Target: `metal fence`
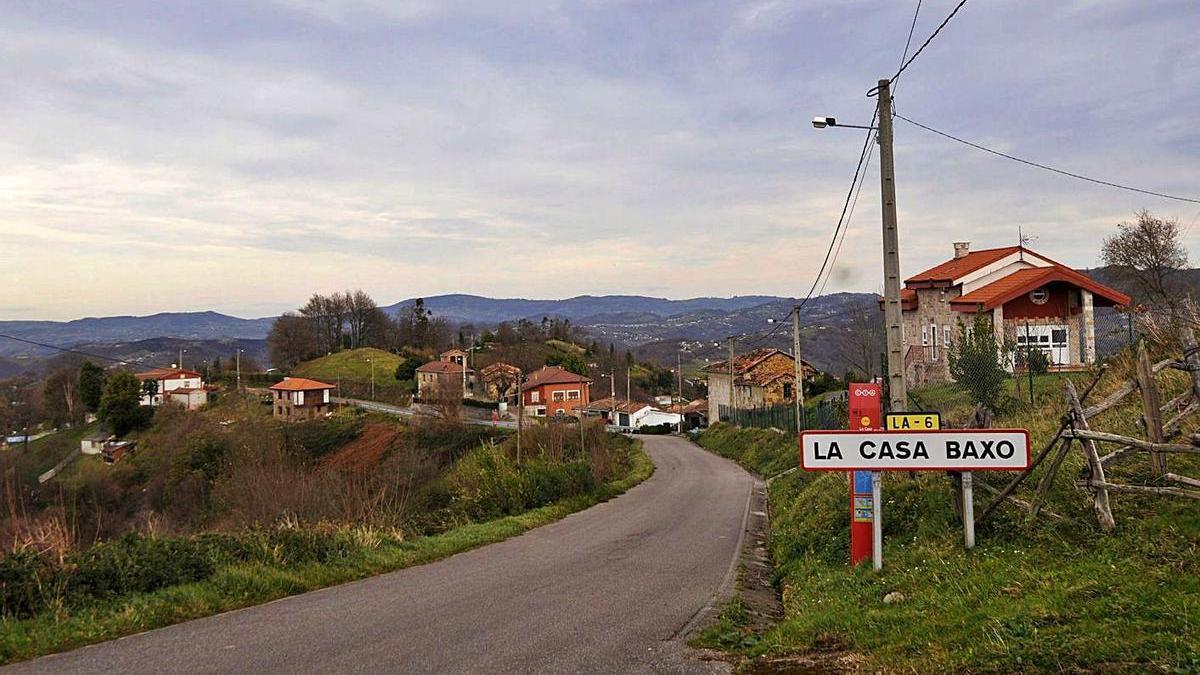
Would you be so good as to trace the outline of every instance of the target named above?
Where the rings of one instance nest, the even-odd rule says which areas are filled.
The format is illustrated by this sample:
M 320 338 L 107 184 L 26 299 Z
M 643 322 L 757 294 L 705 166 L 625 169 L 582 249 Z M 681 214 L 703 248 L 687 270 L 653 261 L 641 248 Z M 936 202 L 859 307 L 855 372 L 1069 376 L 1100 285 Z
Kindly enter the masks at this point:
M 790 403 L 743 408 L 731 408 L 725 405 L 718 406 L 720 420 L 742 427 L 761 428 L 773 428 L 792 433 L 797 433 L 797 418 L 794 405 Z M 804 411 L 804 423 L 806 429 L 844 429 L 847 421 L 847 409 L 845 400 L 834 398 L 822 401 L 814 407 L 806 407 Z

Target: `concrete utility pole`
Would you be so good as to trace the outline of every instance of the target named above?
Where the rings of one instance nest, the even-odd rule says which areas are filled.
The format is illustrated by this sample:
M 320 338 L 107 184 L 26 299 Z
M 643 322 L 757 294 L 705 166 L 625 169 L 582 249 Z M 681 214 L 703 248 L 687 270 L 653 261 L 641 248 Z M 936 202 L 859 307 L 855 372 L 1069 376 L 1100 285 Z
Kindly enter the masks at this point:
M 902 311 L 900 296 L 900 272 L 893 148 L 893 123 L 889 80 L 883 79 L 878 82 L 878 100 L 879 118 L 878 137 L 880 149 L 884 275 L 884 301 L 888 366 L 889 409 L 893 412 L 906 411 L 907 394 L 904 365 Z
M 795 362 L 795 389 L 794 396 L 797 431 L 805 430 L 803 379 L 803 368 L 800 347 L 799 306 L 793 306 L 792 313 L 793 342 Z
M 517 402 L 516 452 L 517 458 L 517 464 L 520 465 L 521 457 L 521 436 L 523 413 L 523 401 L 524 397 L 521 385 L 522 375 L 519 371 L 516 378 Z
M 240 354 L 244 351 L 240 348 L 237 348 L 235 352 L 235 358 L 236 384 L 236 388 L 239 392 L 241 390 L 240 373 Z
M 627 403 L 631 401 L 631 385 L 630 381 L 631 377 L 631 367 L 627 366 L 626 393 L 626 399 Z
M 678 427 L 678 433 L 683 434 L 683 418 L 682 385 L 681 354 L 677 350 L 677 387 L 676 400 L 678 408 L 677 412 L 679 416 Z
M 375 359 L 367 359 L 371 366 L 371 398 L 373 401 L 376 397 L 375 392 Z
M 734 336 L 728 337 L 729 365 L 729 375 L 730 379 L 729 386 L 728 404 L 729 412 L 729 420 L 733 419 L 734 411 L 733 413 L 735 399 L 734 394 Z

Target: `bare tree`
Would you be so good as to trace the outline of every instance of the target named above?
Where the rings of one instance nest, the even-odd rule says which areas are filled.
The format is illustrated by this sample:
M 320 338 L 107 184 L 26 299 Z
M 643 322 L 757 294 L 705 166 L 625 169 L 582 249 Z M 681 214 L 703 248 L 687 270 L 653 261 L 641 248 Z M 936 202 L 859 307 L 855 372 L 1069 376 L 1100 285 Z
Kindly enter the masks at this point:
M 853 369 L 868 377 L 874 376 L 879 369 L 879 356 L 884 350 L 882 315 L 876 302 L 864 299 L 856 302 L 849 309 L 846 325 L 846 335 L 838 347 L 839 355 L 848 369 Z
M 292 313 L 285 313 L 274 322 L 267 338 L 267 342 L 271 360 L 274 366 L 283 370 L 289 370 L 300 362 L 321 354 L 321 344 L 311 319 Z
M 1180 272 L 1188 266 L 1188 255 L 1180 240 L 1179 220 L 1154 217 L 1148 210 L 1139 211 L 1135 222 L 1123 222 L 1118 225 L 1118 232 L 1105 238 L 1101 250 L 1101 260 L 1117 283 L 1130 290 L 1144 302 L 1152 306 L 1167 307 L 1174 316 L 1179 303 L 1185 295 Z

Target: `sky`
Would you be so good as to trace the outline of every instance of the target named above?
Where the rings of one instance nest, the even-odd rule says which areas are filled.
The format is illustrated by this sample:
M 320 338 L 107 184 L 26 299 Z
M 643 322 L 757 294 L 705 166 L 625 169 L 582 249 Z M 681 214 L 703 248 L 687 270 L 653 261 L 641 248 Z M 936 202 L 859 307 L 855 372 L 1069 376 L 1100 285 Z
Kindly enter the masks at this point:
M 473 1 L 281 0 L 274 2 L 72 2 L 9 0 L 0 11 L 0 321 L 209 309 L 252 318 L 294 308 L 313 293 L 362 287 L 384 305 L 409 297 L 461 292 L 497 297 L 561 298 L 582 294 L 641 294 L 677 298 L 758 294 L 804 296 L 813 283 L 850 185 L 865 131 L 811 127 L 816 114 L 865 125 L 876 104 L 865 92 L 898 68 L 916 3 L 902 0 Z M 1192 197 L 1200 196 L 1200 9 L 1193 0 L 969 1 L 896 83 L 895 108 L 906 117 L 1003 151 L 1111 181 Z M 1041 253 L 1076 267 L 1096 266 L 1101 239 L 1141 208 L 1180 220 L 1192 260 L 1200 265 L 1200 206 L 1081 183 L 978 152 L 896 120 L 895 144 L 902 273 L 908 276 L 951 256 L 953 240 L 970 240 L 974 248 L 1016 244 L 1019 226 Z M 882 286 L 878 163 L 874 157 L 826 290 L 878 291 Z M 956 3 L 952 0 L 922 2 L 912 48 L 923 42 Z

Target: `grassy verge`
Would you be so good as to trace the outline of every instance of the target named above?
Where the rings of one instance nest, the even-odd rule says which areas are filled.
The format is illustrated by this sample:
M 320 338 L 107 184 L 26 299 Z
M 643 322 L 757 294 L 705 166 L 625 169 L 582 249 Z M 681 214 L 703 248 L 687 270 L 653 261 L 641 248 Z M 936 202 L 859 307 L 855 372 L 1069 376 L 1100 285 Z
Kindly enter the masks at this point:
M 626 475 L 604 484 L 590 494 L 573 497 L 516 515 L 457 527 L 442 534 L 401 541 L 379 531 L 356 530 L 357 546 L 338 560 L 287 567 L 260 563 L 227 565 L 205 580 L 168 587 L 154 592 L 138 594 L 79 610 L 60 609 L 27 619 L 0 621 L 0 663 L 8 663 L 120 637 L 181 622 L 433 561 L 517 535 L 619 495 L 649 477 L 655 468 L 639 447 L 632 454 L 632 465 Z
M 736 607 L 711 633 L 712 642 L 753 660 L 822 664 L 813 657 L 826 657 L 829 667 L 849 661 L 864 669 L 914 672 L 1088 670 L 1193 672 L 1200 668 L 1200 511 L 1193 502 L 1123 495 L 1114 498 L 1119 533 L 1107 536 L 1097 531 L 1088 498 L 1068 485 L 1082 463 L 1072 455 L 1052 496 L 1052 506 L 1071 520 L 1027 522 L 1023 512 L 1006 507 L 979 529 L 977 549 L 967 552 L 961 547 L 961 528 L 952 510 L 952 486 L 942 474 L 921 474 L 917 480 L 889 475 L 884 495 L 884 572 L 848 568 L 847 482 L 843 475 L 792 472 L 771 483 L 769 496 L 773 520 L 768 545 L 777 566 L 776 579 L 783 589 L 785 620 L 763 635 L 751 639 L 738 627 Z M 795 440 L 772 432 L 717 425 L 700 436 L 700 444 L 768 475 L 795 461 Z M 1057 415 L 1047 410 L 1026 411 L 1002 423 L 1032 428 L 1036 437 L 1047 432 Z M 1143 460 L 1114 468 L 1122 482 L 1147 482 Z M 1200 475 L 1200 461 L 1173 458 L 1173 467 L 1189 475 Z M 1121 413 L 1105 427 L 1125 424 Z M 998 485 L 1004 477 L 976 477 Z

